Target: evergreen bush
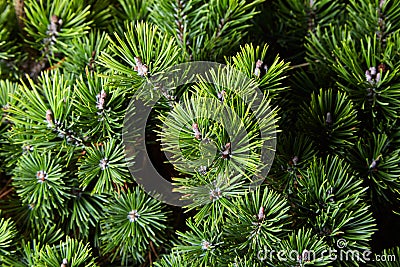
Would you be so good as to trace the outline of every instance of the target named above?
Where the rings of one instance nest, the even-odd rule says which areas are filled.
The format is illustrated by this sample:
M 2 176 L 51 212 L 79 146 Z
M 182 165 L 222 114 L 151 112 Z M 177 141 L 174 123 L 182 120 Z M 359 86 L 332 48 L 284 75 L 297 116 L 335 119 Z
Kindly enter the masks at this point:
M 0 0 L 0 266 L 174 266 L 400 266 L 400 146 L 400 3 L 396 0 L 206 0 Z M 157 192 L 149 192 L 139 172 L 146 164 L 152 164 L 181 197 L 182 205 L 168 205 Z M 126 133 L 137 121 L 128 121 L 132 114 L 142 114 L 131 104 L 139 99 L 153 106 L 141 132 Z M 179 72 L 172 67 L 198 62 L 205 70 L 205 75 L 193 75 L 191 66 Z M 218 69 L 207 69 L 207 61 L 222 64 Z M 144 143 L 148 158 L 142 159 L 139 143 Z M 343 253 L 358 253 L 359 258 L 342 258 Z

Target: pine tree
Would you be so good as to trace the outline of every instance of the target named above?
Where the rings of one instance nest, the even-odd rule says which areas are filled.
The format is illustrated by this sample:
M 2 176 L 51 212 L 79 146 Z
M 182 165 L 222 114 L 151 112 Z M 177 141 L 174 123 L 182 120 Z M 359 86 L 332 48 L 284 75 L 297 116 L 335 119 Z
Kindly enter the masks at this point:
M 0 7 L 0 266 L 232 266 L 398 266 L 400 255 L 398 234 L 400 190 L 400 124 L 400 64 L 400 7 L 395 0 L 281 0 L 277 1 L 213 0 L 209 1 L 189 0 L 142 1 L 138 0 L 13 0 L 2 0 Z M 160 193 L 149 190 L 143 170 L 150 165 L 164 177 L 183 206 L 173 207 Z M 336 250 L 337 254 L 371 252 L 370 259 L 385 255 L 386 261 L 333 259 L 326 251 Z M 166 185 L 159 183 L 153 189 Z

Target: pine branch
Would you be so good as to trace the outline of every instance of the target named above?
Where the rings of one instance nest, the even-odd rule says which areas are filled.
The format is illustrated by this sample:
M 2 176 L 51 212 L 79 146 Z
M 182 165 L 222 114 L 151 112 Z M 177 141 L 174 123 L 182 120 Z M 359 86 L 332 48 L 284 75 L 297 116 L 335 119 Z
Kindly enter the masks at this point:
M 128 86 L 132 87 L 136 89 L 140 88 L 144 81 L 144 78 L 162 71 L 174 64 L 180 61 L 181 53 L 180 49 L 176 49 L 177 45 L 173 37 L 161 31 L 159 28 L 148 23 L 139 22 L 135 24 L 131 23 L 125 25 L 126 33 L 124 37 L 120 37 L 116 32 L 114 35 L 116 42 L 110 38 L 111 48 L 110 46 L 111 53 L 104 52 L 100 57 L 100 64 L 108 68 L 114 72 L 111 77 L 117 85 Z
M 57 266 L 59 265 L 63 267 L 69 266 L 82 267 L 91 267 L 98 266 L 95 262 L 95 258 L 93 258 L 91 249 L 88 243 L 84 244 L 80 241 L 67 237 L 64 241 L 60 242 L 60 244 L 56 246 L 52 246 L 46 245 L 41 251 L 37 262 L 38 266 Z
M 204 224 L 196 225 L 190 219 L 187 223 L 189 229 L 186 233 L 178 232 L 178 237 L 182 240 L 182 244 L 178 244 L 174 250 L 183 255 L 191 265 L 200 266 L 205 266 L 216 265 L 218 259 L 222 252 L 221 249 L 221 245 L 223 245 L 221 238 L 222 233 L 216 229 L 212 230 L 209 229 L 210 224 Z
M 232 243 L 231 248 L 239 252 L 245 254 L 250 258 L 257 258 L 256 252 L 261 248 L 271 248 L 276 247 L 287 233 L 287 226 L 289 222 L 289 216 L 288 214 L 289 206 L 285 199 L 279 194 L 267 187 L 263 187 L 262 189 L 258 188 L 252 192 L 245 195 L 244 197 L 235 199 L 233 205 L 234 209 L 233 213 L 227 214 L 227 225 L 225 238 Z
M 361 187 L 362 180 L 357 178 L 350 170 L 350 166 L 336 156 L 334 157 L 329 157 L 325 160 L 320 160 L 314 159 L 310 167 L 305 171 L 300 170 L 301 178 L 298 180 L 299 184 L 297 197 L 299 198 L 296 204 L 298 211 L 307 223 L 308 225 L 313 227 L 315 234 L 326 237 L 326 241 L 330 246 L 334 246 L 339 238 L 344 238 L 348 243 L 345 249 L 353 249 L 360 250 L 369 248 L 368 241 L 370 241 L 376 225 L 369 209 L 369 205 L 365 204 L 366 188 Z
M 393 149 L 390 148 L 390 144 L 391 140 L 384 134 L 377 134 L 373 133 L 367 135 L 363 141 L 359 141 L 348 156 L 348 159 L 354 169 L 357 170 L 361 177 L 363 177 L 370 186 L 372 194 L 374 200 L 397 203 L 396 196 L 398 197 L 398 191 L 400 187 L 398 176 L 399 171 L 397 161 L 400 152 L 397 148 Z
M 64 178 L 67 174 L 62 167 L 60 158 L 54 160 L 54 153 L 37 153 L 35 150 L 33 153 L 27 154 L 21 157 L 13 174 L 14 174 L 13 185 L 16 189 L 17 194 L 25 205 L 31 205 L 33 211 L 33 208 L 37 207 L 42 215 L 54 218 L 58 216 L 66 216 L 68 213 L 64 206 L 66 202 L 70 197 L 70 182 Z M 45 221 L 46 217 L 39 217 L 40 220 Z
M 91 22 L 86 20 L 89 14 L 89 6 L 84 6 L 76 1 L 67 1 L 57 0 L 52 2 L 49 0 L 40 0 L 40 2 L 33 0 L 24 1 L 24 9 L 26 18 L 24 18 L 25 30 L 29 38 L 25 41 L 40 53 L 40 57 L 35 65 L 33 65 L 30 71 L 30 76 L 35 78 L 45 66 L 48 60 L 52 58 L 57 58 L 56 54 L 64 51 L 68 40 L 77 36 L 81 36 L 86 33 Z
M 81 75 L 88 71 L 91 73 L 104 73 L 107 69 L 98 65 L 98 60 L 101 52 L 109 52 L 109 45 L 108 36 L 105 32 L 95 31 L 91 31 L 89 34 L 82 37 L 75 38 L 68 42 L 69 46 L 66 50 L 66 60 L 62 64 L 64 72 L 69 73 L 73 73 L 79 75 Z
M 286 240 L 283 240 L 280 246 L 281 250 L 285 253 L 293 253 L 293 251 L 297 251 L 296 255 L 300 255 L 296 259 L 287 255 L 280 255 L 287 259 L 287 263 L 293 265 L 298 264 L 303 265 L 314 264 L 318 264 L 326 265 L 332 262 L 331 256 L 324 255 L 328 247 L 326 243 L 322 238 L 319 238 L 315 235 L 313 235 L 312 231 L 303 228 L 298 230 L 291 233 Z M 275 259 L 276 264 L 280 262 Z M 264 256 L 268 259 L 268 254 Z
M 359 124 L 357 117 L 357 113 L 351 101 L 350 101 L 345 93 L 335 92 L 330 89 L 325 91 L 321 89 L 317 96 L 314 92 L 311 96 L 311 101 L 309 104 L 303 105 L 303 113 L 300 115 L 301 127 L 305 132 L 310 134 L 319 144 L 321 151 L 331 150 L 335 153 L 340 153 L 340 151 L 349 146 L 354 144 L 357 137 L 357 128 Z
M 78 179 L 81 187 L 85 190 L 91 191 L 92 194 L 99 194 L 112 192 L 115 190 L 119 191 L 124 186 L 128 183 L 132 182 L 125 159 L 124 151 L 122 145 L 113 138 L 102 143 L 95 145 L 93 143 L 92 147 L 86 147 L 84 155 L 78 162 L 79 169 L 78 170 Z
M 15 224 L 10 218 L 6 219 L 2 217 L 1 219 L 0 217 L 0 263 L 2 263 L 4 257 L 8 257 L 13 254 L 15 253 L 15 246 L 14 248 L 15 241 L 17 234 L 17 230 Z
M 143 262 L 145 253 L 149 248 L 149 243 L 152 242 L 158 246 L 163 240 L 162 234 L 167 228 L 165 224 L 166 220 L 166 212 L 160 202 L 152 198 L 145 193 L 137 186 L 133 192 L 129 190 L 120 194 L 115 194 L 105 209 L 105 217 L 101 220 L 102 234 L 100 239 L 102 243 L 101 249 L 105 255 L 110 255 L 111 263 L 117 259 L 124 265 Z

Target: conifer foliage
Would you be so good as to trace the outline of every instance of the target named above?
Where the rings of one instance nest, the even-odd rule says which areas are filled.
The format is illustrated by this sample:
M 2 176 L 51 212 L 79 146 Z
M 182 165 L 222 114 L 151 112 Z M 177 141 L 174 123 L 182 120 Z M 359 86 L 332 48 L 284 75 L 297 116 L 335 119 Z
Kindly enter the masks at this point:
M 155 266 L 159 267 L 212 266 L 397 266 L 400 259 L 400 237 L 394 229 L 399 222 L 400 180 L 400 6 L 396 0 L 254 0 L 167 0 L 163 1 L 119 0 L 1 0 L 0 9 L 0 266 Z M 133 142 L 144 142 L 152 165 L 171 183 L 186 205 L 182 207 L 173 207 L 149 195 L 134 172 L 140 169 L 138 151 L 127 151 L 126 139 L 127 111 L 136 112 L 129 103 L 140 98 L 150 101 L 159 95 L 146 122 L 143 136 L 134 134 Z M 226 67 L 206 70 L 206 75 L 189 77 L 188 84 L 176 86 L 159 86 L 165 81 L 156 79 L 170 75 L 171 67 L 190 62 L 214 61 Z M 371 252 L 368 258 L 385 255 L 388 261 L 377 263 L 364 258 L 333 258 L 332 249 L 338 254 Z M 192 73 L 189 67 L 183 74 Z

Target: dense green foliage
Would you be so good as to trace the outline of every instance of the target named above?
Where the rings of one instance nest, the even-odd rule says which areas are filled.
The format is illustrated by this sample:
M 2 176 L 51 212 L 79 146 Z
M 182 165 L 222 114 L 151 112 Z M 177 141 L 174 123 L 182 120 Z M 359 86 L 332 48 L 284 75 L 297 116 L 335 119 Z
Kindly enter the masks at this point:
M 215 266 L 400 266 L 400 238 L 397 227 L 400 222 L 400 6 L 397 0 L 254 0 L 167 0 L 163 1 L 119 0 L 0 0 L 0 266 L 156 266 L 160 267 Z M 124 118 L 130 102 L 139 93 L 150 99 L 155 95 L 160 95 L 146 126 L 146 144 L 153 163 L 173 184 L 188 204 L 183 207 L 171 207 L 148 195 L 130 172 L 135 156 L 127 158 L 123 136 Z M 219 84 L 210 83 L 203 79 L 181 87 L 147 89 L 142 85 L 169 72 L 171 66 L 194 61 L 215 61 L 229 67 L 206 73 Z M 373 256 L 388 255 L 387 261 L 331 259 L 328 250 L 355 253 L 371 252 Z M 273 164 L 266 164 L 261 154 L 266 145 L 269 153 L 275 152 Z M 248 190 L 252 182 L 262 183 L 259 187 Z M 164 152 L 170 155 L 167 164 Z

